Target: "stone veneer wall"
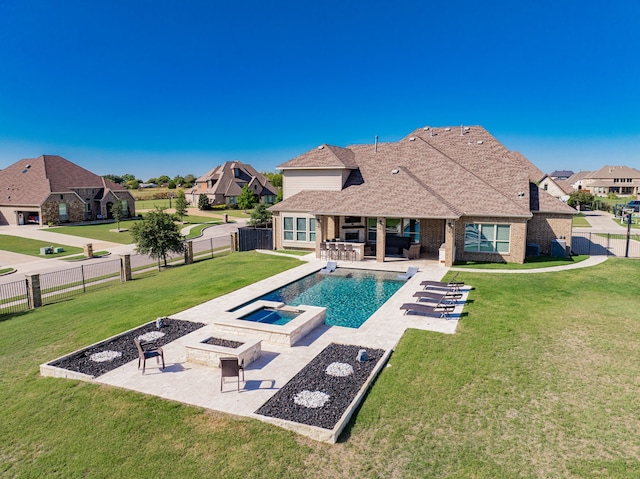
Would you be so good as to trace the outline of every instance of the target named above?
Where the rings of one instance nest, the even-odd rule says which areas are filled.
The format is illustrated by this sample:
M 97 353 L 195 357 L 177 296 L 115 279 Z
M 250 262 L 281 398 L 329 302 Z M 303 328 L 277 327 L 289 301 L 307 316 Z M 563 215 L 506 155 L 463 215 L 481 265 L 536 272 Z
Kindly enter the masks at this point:
M 567 246 L 571 247 L 572 233 L 572 214 L 544 213 L 534 213 L 533 218 L 529 221 L 526 240 L 527 244 L 534 243 L 540 245 L 540 250 L 542 254 L 549 254 L 552 240 L 560 238 L 562 235 L 566 240 Z
M 52 194 L 44 203 L 42 207 L 42 224 L 46 224 L 50 222 L 60 223 L 59 210 L 60 203 L 66 203 L 67 207 L 67 212 L 68 222 L 80 222 L 84 220 L 84 203 L 74 194 Z
M 467 216 L 462 218 L 456 222 L 455 233 L 456 256 L 455 259 L 459 261 L 479 261 L 500 262 L 523 263 L 526 255 L 527 225 L 527 218 L 480 217 Z M 499 253 L 487 253 L 465 252 L 464 247 L 465 225 L 470 223 L 507 224 L 511 225 L 511 232 L 510 250 L 508 254 Z

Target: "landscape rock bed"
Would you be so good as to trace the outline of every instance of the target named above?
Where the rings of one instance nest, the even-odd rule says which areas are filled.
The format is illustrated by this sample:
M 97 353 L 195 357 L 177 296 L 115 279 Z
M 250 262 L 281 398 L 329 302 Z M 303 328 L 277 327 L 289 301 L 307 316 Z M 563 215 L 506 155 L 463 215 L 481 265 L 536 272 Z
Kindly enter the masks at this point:
M 261 407 L 255 413 L 261 415 L 332 430 L 352 402 L 384 354 L 385 350 L 371 349 L 353 345 L 341 345 L 333 343 L 329 345 Z M 351 365 L 354 373 L 343 376 L 328 374 L 326 370 L 332 371 L 334 363 Z M 358 352 L 364 348 L 368 355 L 368 361 L 361 362 L 357 360 Z M 310 400 L 308 407 L 304 405 L 305 400 Z M 313 400 L 322 399 L 314 404 Z M 329 397 L 325 402 L 325 395 Z
M 204 323 L 186 321 L 167 318 L 163 318 L 163 327 L 158 330 L 155 321 L 119 336 L 90 347 L 79 352 L 50 363 L 51 366 L 81 373 L 96 377 L 106 373 L 138 358 L 138 352 L 133 339 L 144 334 L 161 331 L 164 335 L 150 343 L 154 347 L 161 347 L 204 326 Z M 122 354 L 110 361 L 97 362 L 91 359 L 92 355 L 113 351 L 118 352 Z

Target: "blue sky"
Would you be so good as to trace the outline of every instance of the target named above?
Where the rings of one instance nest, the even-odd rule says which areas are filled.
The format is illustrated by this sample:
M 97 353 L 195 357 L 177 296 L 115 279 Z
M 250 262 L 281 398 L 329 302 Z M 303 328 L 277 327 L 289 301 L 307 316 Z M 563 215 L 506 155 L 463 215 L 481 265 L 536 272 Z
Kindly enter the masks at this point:
M 161 175 L 202 174 L 225 160 L 247 161 L 260 170 L 274 171 L 276 166 L 324 142 L 344 147 L 348 144 L 398 140 L 421 126 L 482 125 L 510 149 L 520 151 L 544 171 L 596 169 L 606 164 L 640 167 L 640 33 L 640 2 L 629 0 L 609 2 L 546 1 L 375 1 L 324 0 L 320 2 L 281 1 L 257 2 L 111 0 L 107 2 L 48 0 L 0 0 L 0 169 L 23 158 L 55 153 L 99 174 L 133 174 L 142 180 Z

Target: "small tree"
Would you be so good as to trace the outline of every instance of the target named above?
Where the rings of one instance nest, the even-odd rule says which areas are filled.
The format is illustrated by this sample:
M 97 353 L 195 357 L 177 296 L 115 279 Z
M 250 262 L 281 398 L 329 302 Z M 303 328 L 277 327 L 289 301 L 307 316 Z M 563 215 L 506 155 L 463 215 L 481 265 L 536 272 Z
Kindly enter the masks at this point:
M 256 226 L 265 224 L 271 222 L 272 213 L 268 209 L 266 204 L 261 202 L 255 208 L 252 212 L 250 216 L 249 224 L 252 226 Z
M 179 189 L 174 204 L 176 216 L 178 217 L 179 221 L 182 221 L 184 217 L 188 215 L 187 212 L 188 202 L 186 198 L 184 190 Z
M 120 231 L 120 222 L 123 216 L 123 209 L 121 200 L 117 199 L 116 200 L 111 206 L 110 211 L 113 218 L 117 223 L 117 230 Z
M 258 200 L 256 196 L 249 188 L 247 184 L 245 184 L 242 189 L 242 193 L 238 196 L 237 203 L 239 208 L 244 210 L 248 210 L 253 208 L 257 204 Z
M 174 222 L 170 214 L 165 213 L 163 209 L 159 207 L 145 215 L 144 219 L 135 223 L 131 229 L 131 233 L 135 243 L 137 252 L 143 254 L 147 254 L 158 261 L 158 266 L 160 269 L 160 260 L 162 259 L 166 268 L 167 264 L 167 255 L 170 251 L 181 255 L 184 251 L 184 239 L 179 230 L 178 226 Z
M 594 196 L 590 192 L 582 190 L 580 190 L 570 194 L 570 196 L 567 202 L 568 205 L 574 207 L 580 211 L 580 205 L 592 204 L 594 200 Z
M 198 202 L 198 206 L 199 210 L 209 210 L 210 208 L 210 203 L 208 197 L 204 194 L 200 194 L 199 197 Z

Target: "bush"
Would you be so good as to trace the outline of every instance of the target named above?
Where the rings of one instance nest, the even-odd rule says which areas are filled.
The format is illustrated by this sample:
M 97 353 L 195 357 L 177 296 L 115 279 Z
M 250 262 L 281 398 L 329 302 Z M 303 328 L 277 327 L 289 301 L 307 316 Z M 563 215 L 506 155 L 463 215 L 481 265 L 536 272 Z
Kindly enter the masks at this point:
M 211 209 L 211 207 L 210 202 L 208 198 L 205 194 L 201 194 L 199 195 L 198 204 L 198 209 L 201 210 L 207 210 Z
M 227 205 L 226 204 L 223 204 L 219 205 L 214 205 L 210 207 L 211 210 L 222 211 L 227 209 Z

